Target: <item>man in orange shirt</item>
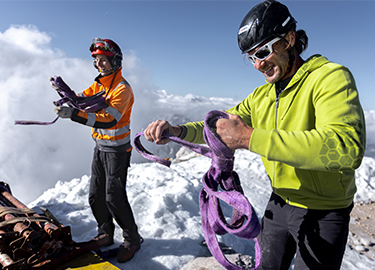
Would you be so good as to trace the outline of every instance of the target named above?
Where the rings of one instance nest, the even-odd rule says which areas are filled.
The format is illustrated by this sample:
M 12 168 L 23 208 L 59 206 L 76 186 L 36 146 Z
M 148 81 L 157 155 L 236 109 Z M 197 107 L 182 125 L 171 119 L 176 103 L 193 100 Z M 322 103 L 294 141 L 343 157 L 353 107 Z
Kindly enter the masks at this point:
M 130 204 L 129 204 L 126 192 L 126 182 L 132 147 L 130 141 L 130 120 L 134 97 L 132 89 L 128 82 L 122 76 L 122 51 L 116 43 L 108 39 L 95 38 L 90 48 L 91 54 L 94 59 L 94 65 L 100 73 L 90 87 L 82 92 L 80 96 L 89 97 L 104 90 L 104 96 L 108 107 L 99 110 L 94 113 L 65 106 L 55 106 L 55 111 L 60 118 L 69 118 L 75 122 L 92 127 L 92 137 L 96 143 L 92 162 L 89 201 L 93 214 L 98 224 L 98 235 L 108 234 L 111 240 L 108 245 L 113 244 L 115 226 L 113 220 L 114 218 L 123 231 L 124 241 L 121 245 L 118 254 L 118 262 L 125 262 L 130 260 L 139 249 L 141 241 Z

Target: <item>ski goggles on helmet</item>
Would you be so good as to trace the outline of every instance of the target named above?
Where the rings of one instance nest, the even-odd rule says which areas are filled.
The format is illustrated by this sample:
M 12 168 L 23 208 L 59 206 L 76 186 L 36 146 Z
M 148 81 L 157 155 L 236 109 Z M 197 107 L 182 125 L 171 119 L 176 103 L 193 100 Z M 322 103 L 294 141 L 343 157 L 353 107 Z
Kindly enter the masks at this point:
M 94 39 L 93 39 L 92 43 L 89 49 L 91 53 L 92 52 L 98 50 L 102 51 L 106 51 L 110 52 L 115 55 L 119 54 L 114 50 L 110 44 L 109 44 L 104 40 L 100 38 L 96 38 Z
M 273 52 L 273 50 L 272 45 L 281 39 L 280 37 L 276 37 L 262 46 L 255 52 L 252 54 L 247 54 L 247 59 L 253 64 L 255 64 L 257 59 L 260 61 L 264 60 L 270 56 Z

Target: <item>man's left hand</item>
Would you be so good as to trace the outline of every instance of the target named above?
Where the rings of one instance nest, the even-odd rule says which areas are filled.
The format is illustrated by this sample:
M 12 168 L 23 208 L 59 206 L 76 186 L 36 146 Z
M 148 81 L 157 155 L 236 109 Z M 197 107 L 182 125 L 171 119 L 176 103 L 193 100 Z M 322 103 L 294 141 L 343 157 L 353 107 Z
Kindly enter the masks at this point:
M 232 150 L 241 149 L 248 149 L 251 135 L 253 130 L 253 128 L 249 126 L 237 115 L 227 113 L 230 119 L 219 119 L 216 124 L 216 132 L 220 137 L 223 142 Z

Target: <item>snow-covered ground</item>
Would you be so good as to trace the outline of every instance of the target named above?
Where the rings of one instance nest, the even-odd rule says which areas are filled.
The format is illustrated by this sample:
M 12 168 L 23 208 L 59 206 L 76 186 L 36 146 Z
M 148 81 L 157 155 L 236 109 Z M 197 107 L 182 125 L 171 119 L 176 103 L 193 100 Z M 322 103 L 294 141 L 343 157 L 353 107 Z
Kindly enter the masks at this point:
M 129 172 L 127 190 L 141 234 L 145 240 L 141 249 L 130 262 L 120 264 L 114 259 L 110 261 L 121 269 L 132 270 L 141 269 L 164 270 L 178 270 L 185 264 L 205 252 L 201 244 L 204 239 L 202 234 L 198 201 L 198 194 L 202 187 L 201 178 L 210 166 L 211 162 L 208 158 L 196 155 L 183 148 L 179 151 L 170 168 L 154 163 L 132 163 Z M 55 187 L 47 190 L 37 199 L 27 206 L 32 207 L 42 206 L 49 208 L 63 224 L 71 226 L 74 240 L 79 241 L 86 241 L 96 236 L 96 224 L 91 213 L 88 203 L 88 191 L 90 176 L 86 175 L 66 182 L 58 181 Z M 259 218 L 263 214 L 270 192 L 269 182 L 259 156 L 245 150 L 236 151 L 234 170 L 239 174 L 245 194 L 255 209 Z M 375 162 L 374 158 L 366 156 L 356 174 L 358 190 L 355 201 L 363 200 L 375 199 L 375 177 L 374 172 Z M 375 269 L 375 262 L 347 247 L 342 266 L 342 270 Z M 254 250 L 252 241 L 246 241 L 230 235 L 219 237 L 219 240 L 240 253 L 254 256 Z M 117 227 L 115 236 L 117 245 L 122 241 L 121 232 Z M 225 214 L 230 215 L 230 209 L 223 204 Z M 374 112 L 365 114 L 372 117 Z

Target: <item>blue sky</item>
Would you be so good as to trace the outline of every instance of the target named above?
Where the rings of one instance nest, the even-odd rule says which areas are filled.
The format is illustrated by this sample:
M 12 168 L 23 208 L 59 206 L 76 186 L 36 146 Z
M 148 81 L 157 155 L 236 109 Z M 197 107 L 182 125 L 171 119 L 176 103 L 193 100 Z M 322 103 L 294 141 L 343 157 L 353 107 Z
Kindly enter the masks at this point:
M 246 61 L 238 48 L 236 36 L 239 25 L 243 18 L 252 7 L 261 1 L 106 1 L 1 1 L 0 19 L 0 32 L 4 32 L 12 25 L 35 25 L 41 32 L 45 32 L 52 37 L 51 47 L 64 51 L 68 57 L 90 59 L 88 48 L 94 37 L 110 38 L 116 41 L 124 51 L 132 51 L 140 60 L 140 64 L 149 70 L 151 83 L 158 89 L 163 89 L 172 94 L 185 95 L 189 93 L 200 96 L 231 97 L 243 100 L 256 87 L 265 82 L 264 77 Z M 360 94 L 360 99 L 365 110 L 375 110 L 372 78 L 375 60 L 373 27 L 375 20 L 373 16 L 375 1 L 282 1 L 289 9 L 298 22 L 297 27 L 305 30 L 309 38 L 309 49 L 302 55 L 304 59 L 318 52 L 331 60 L 347 66 L 354 74 Z

